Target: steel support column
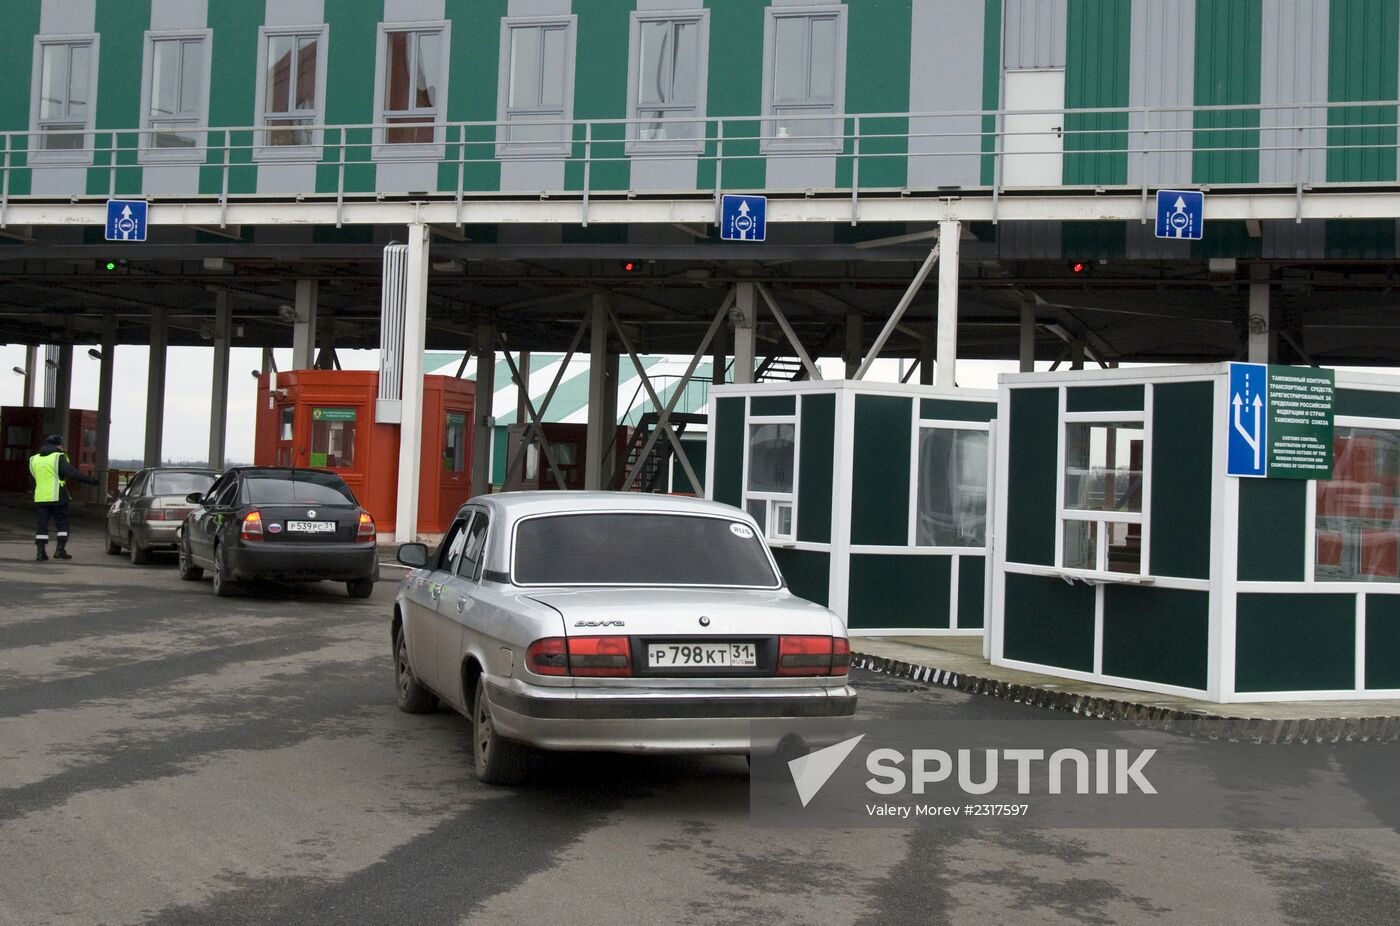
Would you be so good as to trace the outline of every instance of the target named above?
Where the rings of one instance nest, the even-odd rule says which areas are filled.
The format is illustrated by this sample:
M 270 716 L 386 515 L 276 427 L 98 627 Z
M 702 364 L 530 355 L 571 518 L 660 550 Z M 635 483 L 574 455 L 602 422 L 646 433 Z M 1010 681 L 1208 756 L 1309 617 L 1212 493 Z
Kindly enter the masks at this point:
M 531 358 L 530 350 L 520 350 L 518 354 L 517 411 L 516 424 L 521 425 L 526 424 L 530 420 L 529 411 L 530 400 L 529 389 Z
M 69 439 L 69 413 L 71 405 L 73 350 L 71 341 L 57 346 L 56 367 L 54 371 L 54 384 L 52 408 L 49 412 L 50 420 L 49 428 L 54 432 L 64 435 L 65 439 Z M 78 447 L 68 447 L 69 455 L 77 455 Z
M 615 437 L 616 419 L 616 375 L 610 380 L 608 376 L 610 351 L 609 344 L 609 310 L 607 294 L 595 293 L 592 298 L 590 329 L 590 357 L 585 471 L 585 489 L 595 491 L 605 488 L 609 474 L 605 472 L 608 450 Z M 606 396 L 610 388 L 613 393 L 613 401 L 609 403 Z M 607 414 L 609 406 L 615 411 L 611 417 Z
M 1019 372 L 1034 372 L 1036 345 L 1036 310 L 1034 302 L 1028 301 L 1022 303 L 1020 307 L 1019 350 Z
M 845 366 L 844 379 L 851 380 L 856 378 L 864 357 L 864 317 L 857 313 L 848 313 L 845 317 L 845 349 L 843 355 Z
M 940 226 L 937 342 L 936 383 L 939 387 L 952 389 L 956 386 L 956 375 L 959 279 L 959 258 L 961 223 L 957 221 L 941 221 Z
M 25 348 L 24 385 L 23 407 L 34 407 L 37 403 L 36 394 L 38 389 L 39 375 L 39 346 L 30 345 Z
M 919 342 L 918 352 L 919 380 L 921 385 L 932 385 L 934 381 L 935 349 L 935 343 L 927 340 Z
M 225 465 L 229 380 L 230 346 L 232 322 L 231 296 L 227 290 L 220 290 L 215 293 L 215 314 L 213 338 L 213 354 L 211 370 L 210 417 L 208 464 L 211 468 L 222 470 Z
M 145 432 L 144 466 L 149 467 L 158 465 L 162 462 L 166 367 L 169 332 L 169 308 L 162 306 L 151 308 Z
M 293 350 L 291 370 L 305 370 L 314 368 L 317 337 L 318 282 L 314 280 L 297 280 L 295 287 L 295 296 L 293 330 Z
M 1268 266 L 1260 264 L 1250 266 L 1250 280 L 1248 299 L 1248 360 L 1252 363 L 1273 363 L 1276 357 L 1276 340 L 1271 317 L 1271 292 Z
M 402 364 L 401 415 L 399 440 L 398 480 L 395 519 L 395 540 L 399 543 L 415 542 L 417 538 L 422 435 L 423 431 L 423 360 L 426 336 L 426 323 L 430 251 L 428 225 L 419 223 L 408 225 L 408 255 L 406 269 L 404 340 Z M 314 345 L 315 282 L 298 280 L 298 332 L 301 325 L 304 288 L 309 291 L 308 303 L 311 315 L 311 326 L 303 346 L 309 355 Z M 296 354 L 293 365 L 298 369 L 309 368 L 309 356 Z
M 118 332 L 116 316 L 110 313 L 103 316 L 100 339 L 100 357 L 95 457 L 95 475 L 99 481 L 96 497 L 99 502 L 106 500 L 107 475 L 110 465 L 110 438 L 115 356 Z
M 475 424 L 473 438 L 473 471 L 471 492 L 473 496 L 489 493 L 491 489 L 492 452 L 495 423 L 493 402 L 496 389 L 496 359 L 494 347 L 497 337 L 495 326 L 484 322 L 477 326 L 475 337 L 476 376 L 475 381 Z
M 735 318 L 733 347 L 734 359 L 732 382 L 738 384 L 753 383 L 754 378 L 756 355 L 757 312 L 755 283 L 739 282 L 735 287 Z

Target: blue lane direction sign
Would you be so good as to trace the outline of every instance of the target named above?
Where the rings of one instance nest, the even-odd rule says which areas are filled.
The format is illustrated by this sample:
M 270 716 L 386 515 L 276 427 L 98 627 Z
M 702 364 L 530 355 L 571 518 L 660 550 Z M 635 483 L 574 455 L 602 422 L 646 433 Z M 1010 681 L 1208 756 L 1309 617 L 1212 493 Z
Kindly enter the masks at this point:
M 721 210 L 721 239 L 726 240 L 735 240 L 763 242 L 766 237 L 766 197 L 753 195 L 731 195 L 727 194 L 722 197 Z
M 1266 364 L 1231 363 L 1229 369 L 1227 465 L 1227 474 L 1232 476 L 1263 477 L 1268 475 L 1267 441 L 1268 437 L 1268 368 Z
M 143 242 L 147 240 L 147 227 L 148 203 L 140 200 L 108 200 L 107 205 L 106 232 L 106 241 L 120 241 Z
M 1189 240 L 1202 240 L 1204 227 L 1204 194 L 1199 191 L 1159 190 L 1157 194 L 1156 237 Z

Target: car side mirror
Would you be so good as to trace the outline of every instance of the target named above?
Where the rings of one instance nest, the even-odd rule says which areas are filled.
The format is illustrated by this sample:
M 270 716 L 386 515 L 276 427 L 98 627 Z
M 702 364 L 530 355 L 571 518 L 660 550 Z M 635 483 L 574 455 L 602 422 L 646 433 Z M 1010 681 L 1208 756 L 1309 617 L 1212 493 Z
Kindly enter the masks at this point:
M 204 497 L 202 493 L 196 492 L 192 492 L 186 496 L 185 501 L 190 504 L 199 505 L 203 502 Z
M 400 564 L 413 568 L 421 568 L 427 565 L 428 559 L 428 549 L 426 545 L 419 543 L 409 543 L 401 546 L 397 552 L 397 559 Z

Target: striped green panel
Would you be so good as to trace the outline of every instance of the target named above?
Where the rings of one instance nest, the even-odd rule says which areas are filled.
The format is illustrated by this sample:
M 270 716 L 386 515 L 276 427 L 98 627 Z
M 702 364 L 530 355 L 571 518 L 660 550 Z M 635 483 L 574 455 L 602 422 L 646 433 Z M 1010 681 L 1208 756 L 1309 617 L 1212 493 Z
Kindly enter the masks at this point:
M 801 402 L 800 435 L 802 454 L 799 466 L 797 537 L 798 541 L 824 543 L 831 540 L 836 398 L 834 394 L 804 395 Z
M 984 0 L 984 37 L 982 79 L 982 104 L 984 112 L 997 111 L 1001 106 L 1001 51 L 1003 4 L 1004 0 Z M 985 114 L 982 118 L 982 151 L 986 152 L 981 161 L 981 184 L 989 187 L 995 183 L 996 158 L 992 154 L 997 148 L 996 127 L 996 116 Z
M 1326 220 L 1324 224 L 1324 251 L 1326 258 L 1344 260 L 1390 260 L 1396 256 L 1396 221 L 1392 219 L 1347 219 L 1343 220 Z
M 957 614 L 958 628 L 982 628 L 984 624 L 985 590 L 986 581 L 985 556 L 959 556 L 959 568 Z
M 775 548 L 771 551 L 791 592 L 799 597 L 829 607 L 829 584 L 830 554 L 826 552 Z
M 446 16 L 452 20 L 452 55 L 449 71 L 448 120 L 462 122 L 490 122 L 496 120 L 500 21 L 508 12 L 508 0 L 445 0 Z M 451 133 L 446 140 L 445 159 L 439 168 L 439 190 L 456 191 L 461 172 L 463 189 L 476 192 L 500 190 L 500 164 L 495 159 L 495 131 L 493 127 L 478 127 L 468 131 L 465 139 Z M 482 241 L 475 233 L 471 240 Z
M 1210 575 L 1210 534 L 1213 505 L 1212 486 L 1213 415 L 1214 387 L 1210 382 L 1155 385 L 1154 390 L 1150 563 L 1150 574 L 1205 579 Z
M 1208 685 L 1209 628 L 1209 592 L 1139 587 L 1126 585 L 1105 585 L 1102 671 L 1107 675 L 1203 690 Z
M 903 546 L 908 543 L 908 522 L 910 507 L 910 464 L 913 403 L 909 398 L 885 396 L 859 395 L 855 397 L 854 460 L 852 484 L 851 543 Z
M 1089 672 L 1094 665 L 1095 590 L 1087 584 L 1069 584 L 1057 578 L 1008 573 L 1005 577 L 1005 608 L 1003 626 L 1003 653 L 1006 658 L 1035 664 Z
M 1048 565 L 1054 565 L 1056 524 L 1058 420 L 1058 390 L 1054 388 L 1012 389 L 1010 395 L 1010 419 L 1005 439 L 1009 441 L 1009 466 L 1007 490 L 1007 558 L 1009 562 Z
M 0 58 L 11 62 L 12 71 L 28 76 L 34 53 L 34 37 L 39 33 L 41 0 L 19 0 L 5 5 L 6 28 L 0 31 Z M 9 190 L 10 195 L 28 195 L 31 191 L 31 172 L 24 168 L 27 164 L 28 136 L 10 136 L 7 146 L 10 167 Z M 30 101 L 28 93 L 11 92 L 0 95 L 0 130 L 27 133 L 30 121 Z M 28 87 L 27 78 L 23 86 Z
M 762 104 L 764 13 L 766 3 L 737 3 L 730 0 L 705 0 L 704 7 L 710 10 L 710 33 L 711 65 L 708 72 L 708 113 L 711 117 L 753 116 L 761 113 Z M 728 190 L 765 188 L 766 164 L 759 152 L 759 120 L 723 124 L 723 187 Z M 698 188 L 707 190 L 716 186 L 716 130 L 712 125 L 708 130 L 711 140 L 698 166 Z
M 1400 392 L 1341 388 L 1336 390 L 1336 415 L 1393 419 L 1400 420 Z
M 374 80 L 379 23 L 383 15 L 383 0 L 334 0 L 325 4 L 325 20 L 329 27 L 326 90 L 326 121 L 328 125 L 368 124 L 374 121 Z M 358 193 L 375 192 L 378 173 L 372 159 L 372 132 L 366 129 L 352 130 L 335 129 L 326 131 L 323 161 L 317 168 L 317 192 L 334 194 L 340 187 L 340 159 L 344 160 L 344 191 Z
M 120 4 L 107 2 L 95 4 L 95 28 L 101 37 L 98 65 L 93 167 L 87 171 L 87 195 L 139 195 L 143 188 L 143 172 L 138 163 L 139 133 L 116 134 L 108 130 L 139 127 L 141 120 L 141 99 L 144 34 L 150 27 L 150 3 Z M 115 154 L 116 175 L 114 185 L 110 167 L 113 163 L 112 145 L 117 147 Z
M 912 0 L 862 0 L 847 4 L 847 62 L 880 62 L 879 79 L 874 79 L 867 68 L 847 65 L 845 105 L 847 113 L 907 113 L 909 109 L 909 63 L 911 59 Z M 903 188 L 907 183 L 908 119 L 904 117 L 867 117 L 860 119 L 861 134 L 865 139 L 860 145 L 859 184 L 862 188 Z M 853 158 L 843 156 L 837 163 L 836 183 L 837 187 L 850 187 L 853 179 Z M 853 154 L 853 145 L 848 140 L 845 153 Z M 847 119 L 848 129 L 854 130 L 855 119 Z
M 745 414 L 745 399 L 737 397 L 715 399 L 714 448 L 714 483 L 711 496 L 715 500 L 738 507 L 742 506 L 742 485 Z
M 1126 112 L 1076 113 L 1076 109 L 1128 107 L 1129 101 L 1132 4 L 1116 0 L 1068 0 L 1067 15 L 1064 163 L 1064 184 L 1125 184 L 1127 179 L 1128 116 Z
M 240 0 L 208 0 L 207 22 L 214 35 L 211 62 L 211 73 L 219 76 L 210 94 L 210 126 L 245 127 L 255 124 L 255 93 L 259 29 L 263 23 L 264 5 Z M 252 132 L 228 133 L 215 130 L 210 133 L 206 165 L 200 169 L 200 193 L 218 195 L 224 188 L 225 140 L 235 148 L 228 152 L 227 184 L 230 194 L 254 194 L 257 189 L 257 166 L 252 162 L 251 147 L 254 140 Z M 220 87 L 245 87 L 248 91 L 237 93 L 222 91 Z
M 1397 47 L 1400 43 L 1400 11 L 1395 0 L 1332 0 L 1330 7 L 1328 79 L 1328 102 L 1391 100 L 1397 99 Z M 1327 180 L 1332 181 L 1391 181 L 1396 179 L 1397 107 L 1390 105 L 1331 108 L 1328 112 Z
M 635 0 L 590 0 L 585 4 L 575 4 L 573 8 L 578 17 L 574 109 L 575 119 L 625 119 L 631 88 L 627 87 L 630 12 L 635 9 Z M 584 189 L 584 155 L 589 153 L 593 161 L 588 178 L 589 190 L 627 190 L 630 184 L 630 165 L 625 148 L 626 126 L 619 124 L 593 125 L 591 148 L 583 126 L 576 127 L 572 159 L 565 167 L 565 189 L 576 190 Z
M 1392 594 L 1368 594 L 1365 604 L 1365 684 L 1368 689 L 1400 689 L 1400 596 Z
M 848 612 L 849 626 L 854 629 L 883 628 L 920 629 L 936 629 L 949 627 L 951 584 L 951 557 L 853 554 L 850 558 L 850 582 Z
M 1071 387 L 1066 390 L 1066 412 L 1118 411 L 1142 411 L 1145 406 L 1145 387 L 1141 385 L 1125 385 L 1120 386 L 1086 387 Z
M 1197 0 L 1196 21 L 1195 101 L 1196 106 L 1230 106 L 1257 105 L 1260 101 L 1262 0 Z M 1194 113 L 1193 183 L 1257 183 L 1259 174 L 1259 111 L 1211 110 Z
M 1355 596 L 1344 594 L 1242 594 L 1237 597 L 1236 620 L 1236 691 L 1244 692 L 1344 690 L 1355 687 Z
M 1239 529 L 1237 574 L 1240 581 L 1303 581 L 1306 534 L 1306 481 L 1278 479 L 1239 479 Z
M 997 414 L 997 406 L 995 402 L 974 402 L 933 399 L 920 399 L 920 417 L 924 419 L 954 421 L 988 422 L 995 419 Z

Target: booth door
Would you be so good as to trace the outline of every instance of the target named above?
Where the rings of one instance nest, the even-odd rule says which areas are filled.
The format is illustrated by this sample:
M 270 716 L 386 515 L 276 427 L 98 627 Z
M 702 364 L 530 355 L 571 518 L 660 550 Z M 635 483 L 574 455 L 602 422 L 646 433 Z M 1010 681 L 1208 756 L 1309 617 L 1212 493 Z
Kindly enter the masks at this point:
M 444 520 L 471 495 L 471 458 L 469 450 L 471 413 L 470 409 L 448 407 L 444 411 L 441 476 L 438 485 L 438 500 L 437 511 L 443 513 Z
M 275 448 L 275 458 L 270 465 L 290 467 L 296 465 L 294 449 L 295 441 L 295 404 L 280 404 L 277 409 L 277 430 Z

